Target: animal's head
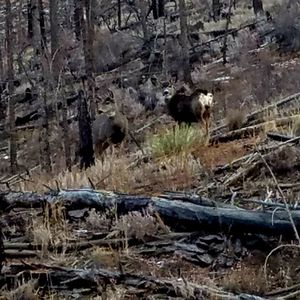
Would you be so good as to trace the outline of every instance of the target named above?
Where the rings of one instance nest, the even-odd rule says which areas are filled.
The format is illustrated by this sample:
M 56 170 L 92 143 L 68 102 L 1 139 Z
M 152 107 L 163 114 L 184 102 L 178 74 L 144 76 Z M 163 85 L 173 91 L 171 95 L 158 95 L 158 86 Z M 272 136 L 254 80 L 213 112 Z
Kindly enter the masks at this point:
M 171 87 L 166 87 L 163 91 L 163 96 L 165 100 L 165 102 L 167 102 L 171 99 L 174 94 L 174 89 Z
M 202 104 L 205 109 L 210 109 L 213 105 L 213 94 L 208 92 L 207 94 L 203 94 L 203 93 L 200 94 L 198 99 L 201 104 Z

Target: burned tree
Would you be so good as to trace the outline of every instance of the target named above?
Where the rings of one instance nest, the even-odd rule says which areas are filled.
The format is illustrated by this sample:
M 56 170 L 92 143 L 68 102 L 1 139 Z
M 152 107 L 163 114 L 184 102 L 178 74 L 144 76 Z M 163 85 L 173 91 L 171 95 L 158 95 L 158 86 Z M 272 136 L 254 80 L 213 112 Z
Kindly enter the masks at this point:
M 191 72 L 189 61 L 188 32 L 186 9 L 186 7 L 185 0 L 179 0 L 179 4 L 180 22 L 180 37 L 182 56 L 182 61 L 184 76 L 184 81 L 189 82 L 187 83 L 192 83 Z
M 9 97 L 8 101 L 9 119 L 10 143 L 9 142 L 10 160 L 11 172 L 14 173 L 17 171 L 17 139 L 15 125 L 15 102 L 13 94 L 14 94 L 14 74 L 13 59 L 12 36 L 12 31 L 13 27 L 12 22 L 13 15 L 12 17 L 11 0 L 6 0 L 6 39 L 7 59 L 8 69 L 7 67 L 8 81 L 8 85 Z
M 43 51 L 41 34 L 40 17 L 39 0 L 32 0 L 31 3 L 32 7 L 33 27 L 33 36 L 34 58 L 34 68 L 35 80 L 34 93 L 36 93 L 43 109 L 43 116 L 42 120 L 40 138 L 39 136 L 40 146 L 41 164 L 43 168 L 46 172 L 52 172 L 51 159 L 51 155 L 49 139 L 50 134 L 49 121 L 49 114 L 47 102 L 48 93 L 49 85 L 48 87 L 49 82 L 45 80 L 45 76 L 50 72 L 46 68 L 45 63 L 42 63 L 42 57 Z
M 95 102 L 94 95 L 95 91 L 94 72 L 95 67 L 94 64 L 93 48 L 94 42 L 94 12 L 93 12 L 95 5 L 95 0 L 85 0 L 84 3 L 82 1 L 82 9 L 85 13 L 84 12 L 85 17 L 83 20 L 82 28 L 83 46 L 84 55 L 85 63 L 85 72 L 87 77 L 88 89 L 88 93 L 87 93 L 89 101 L 92 121 L 95 119 Z
M 255 15 L 256 15 L 264 11 L 263 9 L 263 5 L 262 0 L 254 0 L 252 1 L 253 7 L 253 8 Z
M 32 9 L 31 0 L 27 0 L 27 31 L 28 37 L 30 40 L 33 36 L 33 24 Z
M 88 111 L 88 107 L 86 98 L 83 91 L 81 90 L 79 91 L 78 106 L 78 115 L 79 137 L 79 147 L 80 165 L 80 169 L 86 169 L 94 165 L 95 161 L 93 147 L 92 131 L 91 124 L 91 119 Z

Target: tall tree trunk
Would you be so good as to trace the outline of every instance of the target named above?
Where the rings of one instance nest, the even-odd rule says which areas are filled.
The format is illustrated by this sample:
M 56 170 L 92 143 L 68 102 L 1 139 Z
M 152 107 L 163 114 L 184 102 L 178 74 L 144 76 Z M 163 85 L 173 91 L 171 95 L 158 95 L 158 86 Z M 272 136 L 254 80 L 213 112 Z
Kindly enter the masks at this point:
M 82 36 L 82 30 L 83 14 L 83 10 L 81 1 L 84 1 L 82 0 L 74 0 L 74 27 L 75 35 L 77 40 L 80 40 Z
M 3 61 L 2 48 L 0 44 L 0 83 L 2 86 L 2 82 L 4 81 L 4 65 Z M 1 96 L 0 94 L 0 98 L 1 100 Z
M 41 34 L 40 17 L 39 0 L 32 0 L 31 5 L 32 5 L 33 27 L 33 44 L 35 53 L 34 54 L 34 63 L 35 71 L 34 69 L 35 79 L 35 91 L 41 104 L 43 108 L 43 116 L 42 120 L 40 137 L 41 145 L 41 163 L 42 167 L 45 171 L 49 173 L 52 171 L 51 160 L 51 155 L 49 139 L 50 134 L 49 129 L 49 121 L 47 103 L 48 92 L 49 86 L 48 87 L 49 80 L 46 80 L 45 76 L 49 73 L 45 66 L 42 62 L 42 41 Z M 43 83 L 43 86 L 40 85 Z
M 14 75 L 13 60 L 12 37 L 12 29 L 13 31 L 12 19 L 13 17 L 11 7 L 11 0 L 6 0 L 6 32 L 7 60 L 8 68 L 7 66 L 8 83 L 9 97 L 8 102 L 9 118 L 10 140 L 10 165 L 12 174 L 17 172 L 17 139 L 15 125 L 15 100 L 13 95 L 14 93 Z
M 70 141 L 69 126 L 67 118 L 67 101 L 65 95 L 64 88 L 64 84 L 62 84 L 61 90 L 62 110 L 62 119 L 63 139 L 64 149 L 65 157 L 65 161 L 66 167 L 70 172 L 71 170 L 72 165 L 71 156 L 71 146 Z
M 158 19 L 158 13 L 157 0 L 152 0 L 152 7 L 153 17 L 154 19 Z
M 23 4 L 23 0 L 19 0 L 18 10 L 17 33 L 17 41 L 18 49 L 22 49 L 23 48 L 22 41 L 23 34 L 22 33 L 22 16 Z M 18 58 L 18 73 L 21 74 L 23 70 L 22 65 L 20 60 Z
M 78 114 L 79 136 L 79 145 L 80 167 L 82 169 L 86 169 L 92 166 L 95 162 L 93 146 L 91 119 L 88 111 L 87 102 L 84 92 L 81 90 L 79 91 L 78 106 Z
M 147 43 L 149 40 L 149 35 L 147 23 L 147 12 L 146 10 L 147 4 L 145 0 L 141 0 L 140 2 L 139 0 L 139 5 L 141 17 L 141 22 L 143 34 L 144 40 Z
M 32 0 L 27 0 L 27 28 L 28 38 L 31 39 L 32 39 L 33 35 L 33 25 L 32 8 Z
M 90 105 L 91 119 L 94 120 L 95 118 L 95 111 L 96 109 L 94 95 L 95 86 L 94 77 L 94 59 L 93 55 L 94 35 L 94 19 L 93 8 L 95 4 L 95 0 L 85 0 L 85 9 L 86 17 L 82 27 L 83 47 L 84 51 L 85 63 L 85 69 L 87 78 L 88 86 L 88 97 Z
M 118 28 L 120 29 L 122 25 L 122 9 L 121 0 L 118 0 Z
M 158 15 L 159 17 L 163 17 L 165 15 L 164 12 L 164 0 L 158 0 Z
M 253 7 L 253 8 L 255 15 L 256 15 L 264 11 L 263 6 L 262 0 L 254 0 L 252 1 Z
M 39 16 L 40 28 L 42 44 L 42 49 L 46 48 L 47 44 L 46 30 L 45 23 L 45 15 L 44 11 L 43 0 L 38 0 Z
M 52 72 L 55 82 L 59 81 L 58 80 L 60 70 L 59 69 L 59 53 L 58 55 L 59 47 L 59 21 L 57 12 L 58 10 L 58 0 L 50 0 L 50 27 L 51 33 L 50 31 L 51 39 L 51 54 L 52 60 L 51 58 L 52 64 Z
M 223 58 L 223 64 L 224 66 L 227 62 L 227 52 L 228 48 L 227 45 L 228 33 L 229 25 L 231 21 L 231 15 L 233 3 L 233 0 L 229 0 L 229 8 L 227 17 L 226 22 L 225 29 L 225 33 L 223 41 L 223 45 L 221 50 Z
M 180 24 L 180 28 L 181 32 L 180 34 L 182 57 L 182 62 L 184 74 L 184 81 L 188 82 L 188 83 L 192 84 L 191 71 L 189 60 L 188 33 L 187 20 L 186 9 L 185 0 L 179 0 L 179 4 Z

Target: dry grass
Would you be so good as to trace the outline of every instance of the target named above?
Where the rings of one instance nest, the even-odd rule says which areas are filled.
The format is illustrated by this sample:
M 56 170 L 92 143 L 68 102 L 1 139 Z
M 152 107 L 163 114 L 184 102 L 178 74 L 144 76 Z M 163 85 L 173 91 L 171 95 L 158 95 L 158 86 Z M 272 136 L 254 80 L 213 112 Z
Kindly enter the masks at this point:
M 294 121 L 292 129 L 292 134 L 295 136 L 300 136 L 300 116 L 298 119 Z
M 37 282 L 36 282 L 32 280 L 25 283 L 21 283 L 19 287 L 18 287 L 14 290 L 8 292 L 3 290 L 2 295 L 0 298 L 4 300 L 36 300 L 41 299 L 36 291 L 37 286 Z
M 150 150 L 151 155 L 155 158 L 159 158 L 170 157 L 175 155 L 188 154 L 197 146 L 205 144 L 205 137 L 203 131 L 197 126 L 177 125 L 172 129 L 168 129 L 164 132 L 162 132 L 149 138 L 148 143 Z

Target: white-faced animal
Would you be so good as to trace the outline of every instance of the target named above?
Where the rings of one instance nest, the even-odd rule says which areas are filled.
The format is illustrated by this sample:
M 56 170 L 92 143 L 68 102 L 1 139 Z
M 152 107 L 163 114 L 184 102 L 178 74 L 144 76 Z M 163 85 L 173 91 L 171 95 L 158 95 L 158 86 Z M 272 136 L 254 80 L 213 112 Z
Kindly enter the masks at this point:
M 213 94 L 203 89 L 196 89 L 191 95 L 187 95 L 183 87 L 180 90 L 176 91 L 172 88 L 166 88 L 163 93 L 165 98 L 165 101 L 167 106 L 168 112 L 173 119 L 180 124 L 185 123 L 189 125 L 192 123 L 201 123 L 205 128 L 206 135 L 208 135 L 210 125 L 211 117 L 211 111 L 213 104 Z

